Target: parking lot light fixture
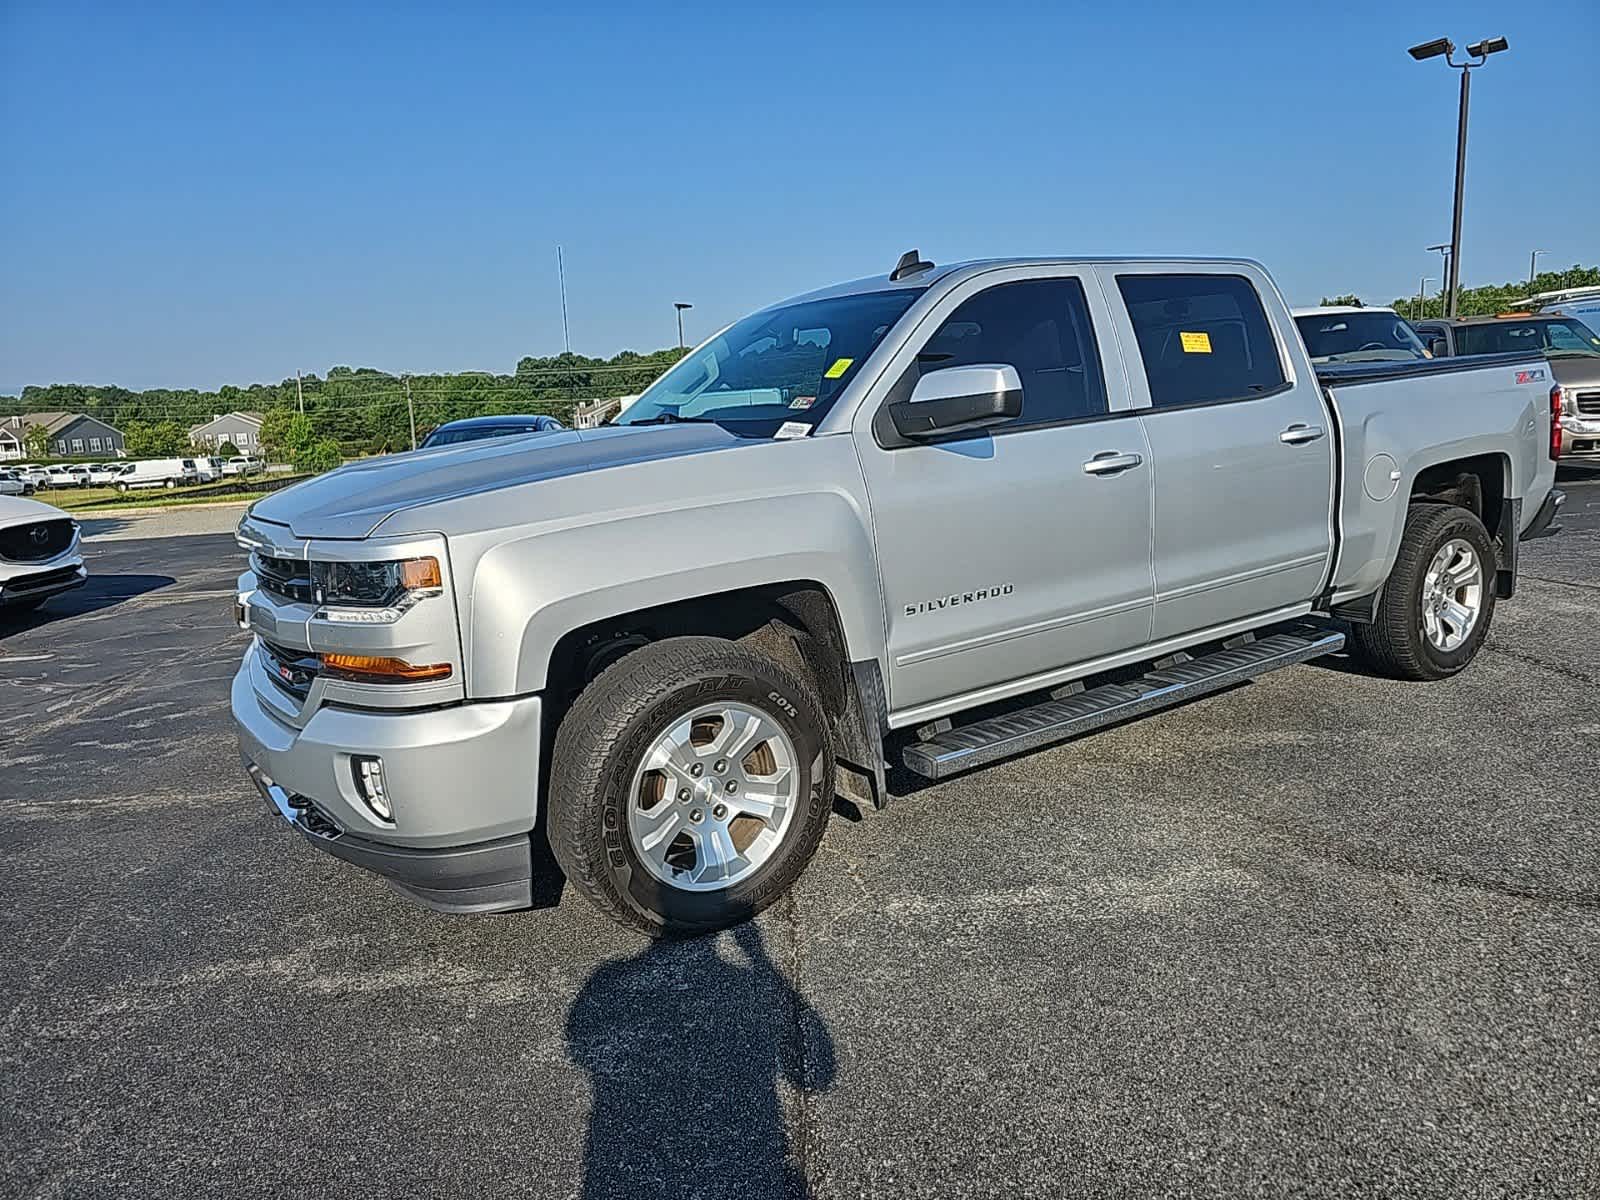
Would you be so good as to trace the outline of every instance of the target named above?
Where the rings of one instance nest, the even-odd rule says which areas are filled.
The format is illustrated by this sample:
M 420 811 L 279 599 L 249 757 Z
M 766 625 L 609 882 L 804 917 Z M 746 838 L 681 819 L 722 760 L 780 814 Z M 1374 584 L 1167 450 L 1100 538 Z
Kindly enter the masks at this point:
M 1408 52 L 1416 61 L 1421 61 L 1441 55 L 1448 55 L 1454 53 L 1454 45 L 1448 38 L 1441 38 L 1411 47 Z
M 1459 102 L 1452 232 L 1446 284 L 1446 317 L 1457 316 L 1465 162 L 1471 71 L 1485 63 L 1490 55 L 1508 50 L 1508 42 L 1503 36 L 1481 40 L 1466 47 L 1469 60 L 1458 62 L 1454 61 L 1455 46 L 1448 38 L 1441 38 L 1411 47 L 1408 52 L 1414 60 L 1421 61 L 1443 56 L 1449 66 L 1460 71 L 1460 97 Z

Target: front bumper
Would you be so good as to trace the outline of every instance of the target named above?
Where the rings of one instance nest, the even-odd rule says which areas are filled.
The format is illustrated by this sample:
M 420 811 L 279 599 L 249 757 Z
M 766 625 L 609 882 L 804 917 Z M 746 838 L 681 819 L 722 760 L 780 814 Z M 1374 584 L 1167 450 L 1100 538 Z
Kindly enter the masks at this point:
M 1563 429 L 1561 459 L 1582 459 L 1600 457 L 1600 417 L 1586 414 L 1572 414 L 1563 416 Z
M 87 579 L 87 570 L 80 558 L 72 558 L 65 563 L 57 562 L 44 569 L 18 574 L 0 581 L 0 607 L 39 599 L 83 586 Z
M 323 706 L 299 729 L 283 721 L 257 694 L 258 687 L 273 687 L 252 644 L 232 684 L 232 710 L 245 767 L 269 806 L 320 849 L 386 877 L 400 892 L 431 907 L 452 912 L 476 912 L 528 907 L 531 902 L 531 839 L 536 813 L 540 720 L 539 697 L 418 710 L 375 711 Z M 393 821 L 380 819 L 360 798 L 354 755 L 381 757 Z

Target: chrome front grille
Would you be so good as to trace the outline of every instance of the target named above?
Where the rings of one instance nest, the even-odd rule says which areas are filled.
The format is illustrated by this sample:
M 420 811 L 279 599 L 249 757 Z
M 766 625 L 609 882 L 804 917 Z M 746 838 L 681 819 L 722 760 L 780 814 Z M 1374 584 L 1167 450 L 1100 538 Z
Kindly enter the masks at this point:
M 1588 416 L 1600 416 L 1600 391 L 1583 391 L 1575 394 L 1575 405 L 1578 413 Z
M 314 603 L 314 595 L 309 563 L 304 560 L 272 557 L 257 551 L 253 557 L 253 565 L 259 588 L 280 598 L 299 603 Z

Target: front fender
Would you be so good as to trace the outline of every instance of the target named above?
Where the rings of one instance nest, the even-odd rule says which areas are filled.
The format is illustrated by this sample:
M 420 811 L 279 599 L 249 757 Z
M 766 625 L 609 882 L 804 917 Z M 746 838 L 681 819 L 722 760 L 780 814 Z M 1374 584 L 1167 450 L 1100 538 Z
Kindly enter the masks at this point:
M 882 657 L 884 618 L 866 517 L 851 496 L 836 490 L 716 501 L 656 513 L 623 515 L 597 523 L 535 533 L 498 544 L 479 557 L 470 591 L 468 689 L 473 698 L 528 694 L 543 689 L 553 650 L 563 634 L 596 621 L 664 604 L 774 583 L 804 581 L 819 583 L 834 601 L 851 660 Z

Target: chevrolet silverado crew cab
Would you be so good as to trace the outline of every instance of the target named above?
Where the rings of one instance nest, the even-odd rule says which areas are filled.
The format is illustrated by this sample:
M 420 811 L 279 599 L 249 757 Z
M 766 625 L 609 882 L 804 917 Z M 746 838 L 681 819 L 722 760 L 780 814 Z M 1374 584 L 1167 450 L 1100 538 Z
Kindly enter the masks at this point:
M 253 635 L 231 689 L 245 767 L 273 809 L 320 849 L 386 877 L 405 895 L 449 912 L 527 908 L 545 838 L 570 885 L 615 918 L 652 935 L 709 931 L 743 919 L 785 893 L 816 852 L 836 796 L 882 806 L 888 756 L 937 779 L 1344 648 L 1377 671 L 1412 680 L 1439 680 L 1467 666 L 1516 583 L 1519 540 L 1547 527 L 1557 506 L 1549 368 L 1541 355 L 1314 366 L 1274 283 L 1253 261 L 1018 259 L 937 267 L 909 253 L 892 273 L 803 295 L 732 323 L 670 369 L 611 426 L 455 444 L 350 465 L 257 501 L 238 527 L 251 564 L 240 580 L 238 618 Z

